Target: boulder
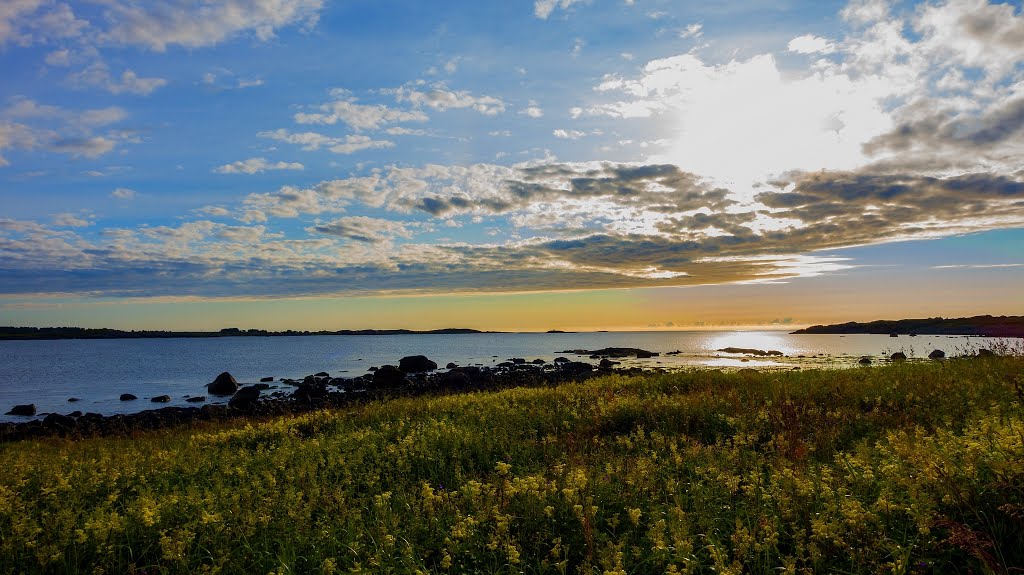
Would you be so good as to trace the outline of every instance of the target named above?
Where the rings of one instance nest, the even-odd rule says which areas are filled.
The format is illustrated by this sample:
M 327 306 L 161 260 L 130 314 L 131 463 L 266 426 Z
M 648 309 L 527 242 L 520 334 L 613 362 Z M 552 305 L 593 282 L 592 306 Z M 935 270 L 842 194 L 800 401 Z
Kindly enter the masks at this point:
M 151 398 L 151 402 L 160 403 L 167 403 L 171 401 L 171 399 L 169 395 L 159 395 L 161 396 L 156 396 Z
M 240 388 L 234 394 L 229 402 L 229 406 L 235 408 L 245 408 L 253 406 L 258 400 L 261 393 L 259 388 L 253 385 Z
M 316 377 L 330 377 L 330 374 L 327 372 L 322 371 L 315 374 L 313 375 Z
M 509 361 L 510 361 L 514 364 L 523 364 L 527 363 L 525 358 L 510 358 Z
M 446 373 L 441 377 L 440 382 L 443 387 L 453 389 L 462 389 L 468 387 L 472 384 L 471 378 L 465 373 L 461 371 L 453 371 Z
M 995 353 L 992 351 L 988 349 L 983 348 L 978 350 L 977 355 L 979 357 L 994 357 Z
M 941 350 L 936 349 L 932 351 L 929 355 L 929 359 L 942 359 L 945 357 L 945 353 Z
M 239 389 L 240 385 L 229 372 L 223 372 L 217 376 L 216 379 L 207 386 L 209 393 L 216 395 L 232 395 Z
M 14 405 L 11 410 L 6 413 L 7 415 L 28 416 L 34 416 L 36 413 L 36 406 L 33 404 Z
M 584 362 L 577 362 L 571 361 L 569 362 L 561 363 L 560 367 L 563 372 L 574 374 L 588 373 L 592 371 L 594 367 L 592 364 Z
M 542 365 L 546 364 L 546 361 L 542 359 L 539 358 L 534 360 L 531 363 L 535 365 Z
M 190 397 L 186 399 L 186 402 L 191 403 L 201 403 L 206 401 L 206 396 L 193 396 L 195 397 Z
M 397 368 L 406 373 L 411 373 L 426 372 L 436 370 L 438 366 L 435 362 L 422 355 L 402 357 Z
M 120 395 L 120 401 L 131 401 L 139 399 L 134 394 L 126 393 L 125 393 Z
M 66 429 L 76 426 L 76 420 L 71 417 L 55 413 L 51 413 L 43 419 L 43 425 L 51 428 Z
M 872 360 L 868 357 L 861 357 L 859 361 L 857 362 L 861 365 L 870 365 L 872 364 Z
M 272 382 L 274 381 L 274 377 L 272 376 L 268 376 L 260 379 L 260 382 Z
M 891 353 L 890 360 L 893 361 L 902 361 L 907 359 L 907 357 L 905 353 L 901 352 L 896 352 L 892 354 Z
M 559 356 L 561 357 L 557 357 L 552 361 L 557 364 L 562 363 L 568 363 L 570 360 L 564 357 Z
M 387 388 L 400 386 L 405 383 L 405 372 L 396 366 L 390 365 L 383 365 L 375 372 L 372 379 L 374 388 Z
M 446 366 L 447 369 L 453 369 L 458 367 L 458 365 L 453 362 L 449 362 Z
M 609 369 L 616 365 L 618 365 L 622 362 L 612 361 L 606 358 L 600 361 L 599 367 L 603 369 Z
M 69 402 L 76 402 L 80 401 L 80 398 L 74 397 L 72 397 L 67 400 Z

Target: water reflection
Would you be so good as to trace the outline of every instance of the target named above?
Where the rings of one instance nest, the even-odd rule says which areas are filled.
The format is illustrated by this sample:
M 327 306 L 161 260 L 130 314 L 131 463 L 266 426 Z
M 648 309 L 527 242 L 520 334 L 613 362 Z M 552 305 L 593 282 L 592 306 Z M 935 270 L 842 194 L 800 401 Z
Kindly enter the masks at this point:
M 729 347 L 766 350 L 776 350 L 788 355 L 794 352 L 794 348 L 786 339 L 787 334 L 783 333 L 761 332 L 731 332 L 733 333 L 718 334 L 709 341 L 709 352 Z

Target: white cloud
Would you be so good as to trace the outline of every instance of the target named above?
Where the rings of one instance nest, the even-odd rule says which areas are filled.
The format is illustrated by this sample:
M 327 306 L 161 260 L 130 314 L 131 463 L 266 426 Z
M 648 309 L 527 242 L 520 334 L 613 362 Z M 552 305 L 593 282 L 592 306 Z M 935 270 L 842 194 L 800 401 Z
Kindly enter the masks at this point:
M 113 94 L 129 93 L 139 95 L 148 95 L 169 83 L 166 79 L 155 77 L 139 77 L 137 73 L 129 69 L 124 70 L 118 78 L 114 78 L 111 74 L 108 66 L 102 62 L 97 62 L 86 68 L 68 76 L 68 82 L 77 87 L 92 86 L 100 87 Z
M 304 166 L 300 163 L 294 162 L 280 162 L 272 163 L 261 157 L 256 157 L 234 162 L 217 167 L 214 171 L 218 173 L 227 174 L 255 174 L 270 170 L 303 170 Z
M 357 104 L 356 99 L 342 92 L 334 92 L 343 98 L 316 106 L 317 113 L 298 112 L 294 116 L 294 120 L 300 124 L 309 124 L 332 125 L 339 123 L 344 123 L 356 130 L 374 130 L 389 124 L 408 122 L 423 122 L 429 118 L 424 113 L 418 110 L 409 111 L 393 109 L 383 105 Z
M 575 130 L 555 129 L 552 133 L 553 136 L 560 139 L 576 140 L 585 137 L 593 135 L 601 135 L 604 133 L 600 130 L 594 130 L 590 132 Z
M 394 143 L 386 140 L 374 140 L 368 136 L 360 135 L 347 135 L 344 139 L 328 148 L 331 152 L 339 154 L 351 154 L 361 150 L 372 149 L 382 149 L 394 147 Z
M 87 227 L 92 225 L 93 223 L 89 218 L 71 213 L 61 213 L 54 216 L 54 225 L 61 227 Z
M 809 34 L 794 38 L 788 43 L 787 49 L 791 52 L 803 54 L 813 54 L 817 53 L 828 54 L 835 52 L 835 45 L 827 39 Z
M 426 106 L 442 112 L 451 109 L 457 109 L 470 108 L 484 115 L 496 115 L 505 111 L 505 104 L 501 99 L 491 96 L 474 96 L 470 92 L 450 90 L 444 84 L 438 84 L 431 88 L 423 91 L 407 87 L 391 90 L 397 101 L 409 103 L 416 107 Z
M 530 101 L 529 106 L 519 112 L 519 113 L 527 116 L 531 118 L 538 119 L 544 116 L 543 108 L 542 110 L 534 101 Z
M 557 8 L 564 10 L 567 9 L 573 5 L 585 1 L 583 0 L 535 0 L 534 7 L 534 15 L 540 19 L 547 19 L 553 11 Z
M 224 0 L 220 2 L 198 4 L 190 0 L 151 0 L 144 3 L 108 3 L 102 17 L 109 26 L 100 36 L 100 41 L 120 44 L 141 45 L 162 53 L 169 46 L 178 45 L 186 48 L 212 46 L 243 33 L 251 32 L 256 38 L 263 41 L 273 38 L 278 29 L 297 24 L 309 27 L 315 25 L 323 4 L 323 0 Z
M 133 199 L 137 197 L 137 191 L 127 188 L 119 187 L 111 192 L 110 197 L 117 199 L 124 200 L 129 200 Z
M 678 34 L 680 38 L 684 39 L 689 38 L 700 38 L 703 33 L 703 24 L 699 23 L 692 23 L 685 28 L 681 30 Z

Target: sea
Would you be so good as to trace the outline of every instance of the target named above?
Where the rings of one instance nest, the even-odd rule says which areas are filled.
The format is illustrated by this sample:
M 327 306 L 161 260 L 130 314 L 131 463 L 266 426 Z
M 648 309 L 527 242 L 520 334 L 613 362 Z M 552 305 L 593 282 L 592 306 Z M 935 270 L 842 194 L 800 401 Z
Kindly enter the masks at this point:
M 628 346 L 661 353 L 659 357 L 623 360 L 623 366 L 673 370 L 750 368 L 768 370 L 859 368 L 858 359 L 870 356 L 876 366 L 897 350 L 922 361 L 936 348 L 951 356 L 972 353 L 981 348 L 1019 348 L 1021 340 L 960 336 L 816 335 L 766 331 L 659 331 L 653 332 L 510 333 L 302 336 L 74 340 L 0 341 L 0 414 L 19 404 L 35 403 L 39 418 L 51 412 L 66 414 L 76 410 L 104 414 L 129 413 L 171 405 L 194 405 L 184 402 L 188 396 L 206 395 L 206 384 L 226 370 L 242 383 L 254 383 L 265 377 L 298 379 L 324 370 L 334 377 L 353 377 L 367 373 L 370 367 L 397 363 L 405 355 L 425 355 L 443 368 L 446 364 L 491 366 L 513 358 L 552 360 L 560 355 L 573 360 L 593 361 L 566 351 Z M 745 356 L 717 351 L 729 347 L 782 351 L 783 357 Z M 153 404 L 149 398 L 167 394 L 173 399 L 169 404 Z M 132 393 L 140 399 L 127 402 L 118 400 L 122 393 Z M 0 421 L 21 421 L 26 418 L 1 414 Z M 210 396 L 207 403 L 222 403 L 226 400 Z

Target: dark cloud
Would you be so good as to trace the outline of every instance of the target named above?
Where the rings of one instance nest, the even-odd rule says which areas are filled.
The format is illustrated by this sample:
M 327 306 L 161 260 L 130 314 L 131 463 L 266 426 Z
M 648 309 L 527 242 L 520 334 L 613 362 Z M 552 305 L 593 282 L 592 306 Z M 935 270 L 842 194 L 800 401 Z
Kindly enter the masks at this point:
M 1018 137 L 1024 128 L 1024 98 L 1019 98 L 998 105 L 979 116 L 956 114 L 944 109 L 928 110 L 922 105 L 908 107 L 903 115 L 907 116 L 890 132 L 873 138 L 863 146 L 865 153 L 873 155 L 886 150 L 901 152 L 917 149 L 934 150 L 958 150 L 976 152 L 983 152 Z

